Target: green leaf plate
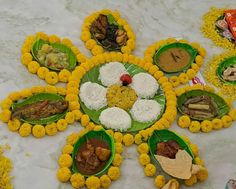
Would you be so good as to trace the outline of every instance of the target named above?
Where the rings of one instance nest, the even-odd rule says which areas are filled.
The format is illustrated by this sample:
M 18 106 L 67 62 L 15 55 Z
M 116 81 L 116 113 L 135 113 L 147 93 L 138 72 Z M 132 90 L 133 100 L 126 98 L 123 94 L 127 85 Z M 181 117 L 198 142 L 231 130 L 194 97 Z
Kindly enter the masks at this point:
M 24 106 L 29 105 L 33 103 L 35 103 L 39 101 L 46 100 L 63 100 L 65 99 L 61 96 L 56 94 L 48 93 L 39 93 L 34 95 L 33 95 L 21 101 L 17 102 L 13 104 L 12 105 L 12 110 L 14 110 L 18 108 L 20 108 Z M 36 120 L 25 119 L 21 119 L 21 121 L 32 124 L 38 124 L 45 125 L 51 123 L 52 123 L 59 120 L 60 119 L 64 118 L 68 110 L 65 110 L 63 113 L 57 114 L 44 118 Z
M 221 62 L 218 67 L 216 71 L 216 73 L 219 79 L 224 83 L 231 85 L 236 85 L 236 81 L 228 81 L 224 80 L 224 78 L 222 76 L 225 69 L 231 66 L 236 65 L 236 56 L 233 57 L 229 58 L 228 58 Z
M 157 50 L 153 58 L 154 63 L 163 71 L 166 73 L 177 73 L 185 70 L 189 68 L 194 61 L 196 56 L 198 53 L 198 51 L 191 46 L 187 44 L 183 43 L 173 43 L 166 45 L 162 46 L 159 50 Z M 173 71 L 169 71 L 163 70 L 161 66 L 158 64 L 158 60 L 161 54 L 165 51 L 169 49 L 171 49 L 172 48 L 180 48 L 184 49 L 190 54 L 191 58 L 188 64 L 184 67 L 179 70 Z
M 76 67 L 77 63 L 76 57 L 75 55 L 70 48 L 63 44 L 59 43 L 50 43 L 41 39 L 38 39 L 33 45 L 31 49 L 31 52 L 34 59 L 42 65 L 50 69 L 50 70 L 59 71 L 61 70 L 54 67 L 50 67 L 46 66 L 44 62 L 40 62 L 38 58 L 37 57 L 38 51 L 41 50 L 41 49 L 44 44 L 48 44 L 52 46 L 54 48 L 68 55 L 68 57 L 69 63 L 67 68 L 64 68 L 71 71 Z
M 170 140 L 175 140 L 179 145 L 182 149 L 189 153 L 189 154 L 192 158 L 194 161 L 194 156 L 192 152 L 190 147 L 189 146 L 180 136 L 173 132 L 169 130 L 165 130 L 166 129 L 162 130 L 155 130 L 150 138 L 149 137 L 148 143 L 150 151 L 151 157 L 151 158 L 155 163 L 161 167 L 158 161 L 155 157 L 157 148 L 157 144 L 161 142 L 166 142 Z
M 80 173 L 76 165 L 76 160 L 75 160 L 78 150 L 82 144 L 86 142 L 88 140 L 94 138 L 99 139 L 105 141 L 109 146 L 110 151 L 111 149 L 111 155 L 109 159 L 103 169 L 99 172 L 93 175 L 96 176 L 100 176 L 104 174 L 110 166 L 114 158 L 115 154 L 115 148 L 114 139 L 107 133 L 106 133 L 104 129 L 102 129 L 98 131 L 90 131 L 80 138 L 79 138 L 77 142 L 75 143 L 73 152 L 72 153 L 73 164 L 72 165 L 72 171 L 75 173 Z M 87 175 L 81 174 L 87 177 L 92 175 Z
M 218 96 L 217 94 L 202 90 L 193 90 L 186 92 L 179 96 L 177 100 L 177 107 L 180 113 L 183 114 L 185 113 L 182 111 L 182 107 L 185 101 L 192 97 L 194 97 L 202 95 L 206 95 L 212 97 L 218 108 L 218 115 L 217 117 L 219 118 L 223 116 L 228 113 L 230 109 L 229 107 L 222 97 Z M 202 118 L 197 118 L 189 116 L 193 119 L 196 120 L 206 120 Z M 208 118 L 207 120 L 209 120 Z
M 157 93 L 153 98 L 153 100 L 157 101 L 161 106 L 161 112 L 159 116 L 158 116 L 156 120 L 150 122 L 144 123 L 139 122 L 132 120 L 132 127 L 125 132 L 135 132 L 147 128 L 157 121 L 159 119 L 160 119 L 165 110 L 165 104 L 166 102 L 163 90 L 164 89 L 160 88 Z M 99 84 L 102 85 L 101 81 L 99 79 L 99 70 L 102 65 L 100 65 L 95 67 L 85 74 L 81 81 L 80 85 L 81 85 L 86 82 L 91 81 L 89 82 L 94 82 Z M 88 115 L 89 115 L 90 119 L 94 121 L 95 123 L 100 124 L 99 117 L 102 111 L 109 107 L 105 107 L 99 110 L 92 110 L 86 107 L 84 103 L 80 100 L 80 104 L 83 111 Z M 142 72 L 146 72 L 145 70 L 135 65 L 127 63 L 124 63 L 124 65 L 126 69 L 131 76 L 135 76 L 134 75 Z

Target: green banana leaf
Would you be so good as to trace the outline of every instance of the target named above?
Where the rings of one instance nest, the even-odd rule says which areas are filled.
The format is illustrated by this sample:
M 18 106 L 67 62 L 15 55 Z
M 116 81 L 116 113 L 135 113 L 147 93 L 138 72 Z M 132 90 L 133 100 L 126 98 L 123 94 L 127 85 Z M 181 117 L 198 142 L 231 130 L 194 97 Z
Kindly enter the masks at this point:
M 183 150 L 185 150 L 192 158 L 194 162 L 194 156 L 192 152 L 190 147 L 189 146 L 180 136 L 173 132 L 169 130 L 165 130 L 165 129 L 163 130 L 155 130 L 152 135 L 149 139 L 148 141 L 149 149 L 151 155 L 151 159 L 155 162 L 155 164 L 161 167 L 161 166 L 158 161 L 155 157 L 157 149 L 157 144 L 161 142 L 166 142 L 170 140 L 175 140 Z
M 187 44 L 183 43 L 180 43 L 176 42 L 178 43 L 173 43 L 162 46 L 158 51 L 157 50 L 154 56 L 153 55 L 153 59 L 154 63 L 164 72 L 167 73 L 176 73 L 187 70 L 191 65 L 194 61 L 196 56 L 198 53 L 198 51 L 191 46 Z M 165 51 L 169 49 L 171 49 L 172 48 L 181 48 L 187 51 L 191 56 L 191 58 L 188 64 L 184 67 L 179 70 L 171 71 L 163 70 L 163 68 L 158 64 L 158 60 L 161 54 Z
M 157 101 L 161 106 L 161 112 L 159 116 L 158 116 L 156 120 L 150 122 L 144 123 L 139 122 L 132 120 L 132 127 L 125 132 L 135 132 L 147 128 L 157 121 L 159 119 L 160 119 L 165 110 L 165 104 L 166 102 L 163 89 L 161 87 L 153 98 L 153 100 Z M 101 81 L 99 79 L 99 70 L 101 66 L 101 65 L 95 67 L 85 74 L 81 81 L 81 85 L 86 82 L 90 81 L 91 82 L 97 83 L 101 85 L 102 85 Z M 88 115 L 89 115 L 90 119 L 94 121 L 95 123 L 100 124 L 99 117 L 102 111 L 109 107 L 105 107 L 99 110 L 92 110 L 86 107 L 84 103 L 80 100 L 80 104 L 83 111 Z M 124 65 L 126 69 L 131 76 L 135 76 L 134 75 L 142 72 L 146 72 L 145 70 L 135 65 L 127 63 L 124 63 Z
M 236 65 L 236 56 L 233 56 L 233 57 L 225 59 L 225 60 L 221 62 L 216 71 L 216 73 L 219 79 L 224 83 L 231 85 L 236 85 L 236 81 L 228 81 L 224 80 L 223 75 L 224 70 L 229 67 L 232 66 Z
M 72 153 L 73 164 L 72 165 L 72 171 L 75 173 L 80 173 L 76 165 L 76 158 L 78 150 L 82 144 L 86 142 L 88 140 L 94 138 L 99 139 L 105 141 L 109 146 L 110 151 L 111 149 L 111 155 L 109 159 L 103 169 L 99 172 L 93 175 L 96 176 L 100 176 L 104 174 L 110 166 L 114 158 L 115 154 L 115 148 L 114 139 L 103 129 L 102 129 L 98 131 L 90 131 L 80 138 L 79 138 L 77 142 L 75 143 L 73 152 Z M 87 177 L 88 177 L 92 175 L 83 175 Z
M 206 95 L 212 97 L 218 108 L 218 114 L 217 118 L 220 118 L 229 112 L 230 108 L 229 107 L 223 98 L 217 95 L 217 94 L 202 90 L 192 90 L 187 92 L 186 92 L 181 95 L 177 98 L 177 107 L 180 113 L 183 114 L 184 114 L 183 110 L 182 109 L 183 105 L 189 98 L 198 96 L 202 95 Z M 197 118 L 190 116 L 192 119 L 197 120 L 206 120 L 203 118 Z
M 33 45 L 31 49 L 31 52 L 34 59 L 42 65 L 50 69 L 50 70 L 59 71 L 60 71 L 60 69 L 53 67 L 46 66 L 44 62 L 40 62 L 38 58 L 37 57 L 38 51 L 41 50 L 41 49 L 44 44 L 48 44 L 52 46 L 54 48 L 68 55 L 68 59 L 69 63 L 67 67 L 64 69 L 67 69 L 71 71 L 75 68 L 77 64 L 77 60 L 75 55 L 70 48 L 63 44 L 59 43 L 50 43 L 41 39 L 38 39 Z
M 15 109 L 23 107 L 30 104 L 38 102 L 44 100 L 54 101 L 57 100 L 63 100 L 65 99 L 61 96 L 56 94 L 48 93 L 40 93 L 33 95 L 29 97 L 28 98 L 13 104 L 12 105 L 11 109 L 14 111 Z M 45 125 L 51 123 L 52 123 L 59 120 L 60 119 L 64 118 L 68 110 L 65 110 L 63 113 L 57 114 L 44 118 L 43 118 L 36 120 L 25 119 L 21 119 L 21 121 L 32 124 L 38 124 Z

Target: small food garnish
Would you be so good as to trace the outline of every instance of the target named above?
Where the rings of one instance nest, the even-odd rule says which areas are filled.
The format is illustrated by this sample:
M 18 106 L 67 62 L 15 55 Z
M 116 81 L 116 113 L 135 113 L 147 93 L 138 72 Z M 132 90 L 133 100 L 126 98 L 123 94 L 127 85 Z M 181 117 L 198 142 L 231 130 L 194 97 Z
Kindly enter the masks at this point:
M 229 81 L 236 81 L 236 65 L 232 66 L 234 67 L 229 67 L 224 70 L 223 75 L 222 75 L 224 80 Z
M 181 149 L 181 148 L 178 143 L 174 140 L 170 140 L 166 142 L 161 142 L 157 144 L 157 154 L 163 156 L 173 159 L 175 158 L 175 156 L 179 149 Z
M 120 79 L 122 82 L 123 86 L 126 86 L 132 83 L 132 79 L 130 75 L 128 74 L 123 74 L 120 78 Z

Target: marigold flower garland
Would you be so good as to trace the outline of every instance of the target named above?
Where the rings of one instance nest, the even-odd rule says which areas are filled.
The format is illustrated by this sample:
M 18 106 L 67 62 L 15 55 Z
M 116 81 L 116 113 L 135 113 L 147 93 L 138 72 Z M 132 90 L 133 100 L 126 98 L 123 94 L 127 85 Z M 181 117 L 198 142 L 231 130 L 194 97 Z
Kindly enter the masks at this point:
M 190 80 L 194 78 L 197 73 L 204 62 L 203 59 L 206 55 L 206 50 L 197 43 L 191 43 L 184 39 L 178 40 L 174 38 L 169 38 L 165 40 L 161 40 L 149 46 L 145 51 L 144 56 L 144 60 L 154 64 L 154 62 L 153 58 L 156 52 L 157 51 L 163 46 L 174 43 L 183 43 L 191 45 L 194 48 L 198 51 L 198 55 L 195 58 L 194 63 L 192 63 L 190 68 L 184 72 L 177 74 L 179 75 L 167 76 L 169 81 L 172 85 L 174 87 L 176 87 L 180 85 L 181 84 L 185 84 Z
M 157 188 L 161 188 L 166 184 L 171 181 L 178 189 L 180 186 L 180 182 L 176 179 L 173 178 L 169 180 L 162 173 L 162 171 L 153 164 L 150 155 L 150 148 L 148 144 L 144 141 L 143 141 L 138 145 L 137 150 L 140 155 L 138 159 L 139 163 L 144 167 L 144 172 L 146 176 L 155 178 L 154 180 L 154 184 Z M 185 136 L 180 137 L 189 145 L 193 153 L 194 157 L 194 162 L 196 165 L 200 165 L 204 167 L 206 169 L 200 170 L 197 174 L 193 175 L 188 179 L 184 180 L 185 185 L 190 186 L 191 186 L 199 181 L 205 181 L 208 177 L 208 172 L 206 168 L 203 161 L 199 156 L 199 150 L 197 145 L 190 142 L 190 140 Z
M 42 32 L 38 32 L 34 35 L 29 35 L 25 40 L 23 46 L 22 44 L 21 53 L 21 60 L 22 64 L 26 66 L 29 72 L 33 74 L 37 74 L 39 78 L 45 80 L 48 84 L 53 85 L 59 82 L 68 82 L 69 79 L 71 75 L 70 71 L 66 69 L 64 69 L 58 72 L 54 71 L 52 71 L 46 67 L 45 67 L 35 60 L 34 59 L 32 55 L 31 50 L 33 45 L 36 40 L 41 39 L 50 43 L 59 43 L 64 45 L 71 49 L 72 51 L 75 55 L 78 62 L 79 63 L 86 61 L 86 57 L 81 53 L 77 47 L 73 45 L 71 41 L 67 38 L 61 39 L 56 35 L 48 35 Z
M 217 69 L 223 60 L 233 57 L 236 57 L 236 50 L 232 50 L 221 54 L 220 55 L 216 55 L 210 60 L 205 69 L 204 74 L 205 77 L 207 81 L 220 89 L 220 93 L 223 95 L 228 97 L 232 99 L 232 100 L 236 98 L 236 86 L 234 85 L 230 85 L 221 81 L 219 77 L 217 75 Z
M 231 43 L 228 39 L 220 36 L 216 29 L 216 28 L 215 24 L 218 18 L 224 14 L 224 11 L 227 9 L 221 8 L 211 7 L 209 11 L 203 16 L 203 22 L 201 28 L 201 30 L 205 37 L 209 38 L 218 46 L 229 49 L 233 49 L 235 48 L 235 44 Z
M 94 176 L 85 177 L 79 173 L 73 173 L 71 169 L 72 163 L 73 163 L 72 154 L 74 148 L 74 144 L 84 135 L 91 130 L 93 130 L 97 131 L 103 129 L 100 125 L 96 125 L 92 128 L 87 128 L 83 130 L 82 130 L 78 133 L 73 133 L 67 138 L 66 145 L 63 147 L 62 152 L 58 160 L 59 167 L 60 167 L 57 172 L 57 177 L 59 181 L 64 183 L 70 181 L 71 185 L 75 188 L 77 189 L 81 188 L 85 186 L 89 189 L 97 189 L 101 187 L 104 188 L 109 188 L 111 184 L 112 181 L 116 181 L 120 176 L 120 167 L 123 161 L 122 155 L 123 149 L 123 147 L 121 143 L 114 138 L 115 140 L 115 155 L 111 166 L 109 167 L 107 172 L 101 176 L 100 177 Z M 108 131 L 106 133 L 110 134 Z
M 188 115 L 183 115 L 179 117 L 177 122 L 180 128 L 188 128 L 191 132 L 196 133 L 201 131 L 206 133 L 210 132 L 214 130 L 219 130 L 223 128 L 227 128 L 232 126 L 232 121 L 235 121 L 236 119 L 236 109 L 232 109 L 232 102 L 230 99 L 226 99 L 224 98 L 231 109 L 230 110 L 228 114 L 223 116 L 220 118 L 215 118 L 212 120 L 206 120 L 202 121 L 192 120 L 191 119 Z M 214 92 L 214 89 L 208 86 L 202 86 L 198 84 L 191 86 L 188 86 L 180 88 L 179 88 L 175 90 L 177 97 L 186 92 L 189 91 L 197 89 L 204 90 L 211 92 Z
M 72 76 L 71 79 L 67 85 L 67 92 L 70 91 L 74 94 L 68 98 L 78 98 L 80 82 L 86 72 L 87 72 L 94 67 L 100 64 L 104 64 L 113 61 L 117 61 L 123 63 L 128 63 L 140 66 L 142 68 L 155 77 L 160 85 L 163 89 L 166 99 L 166 106 L 165 111 L 160 119 L 154 123 L 151 127 L 140 131 L 134 136 L 130 134 L 124 134 L 124 135 L 120 132 L 115 132 L 111 130 L 108 130 L 114 137 L 117 141 L 122 142 L 125 146 L 129 146 L 134 143 L 139 144 L 141 139 L 147 139 L 154 129 L 160 129 L 169 128 L 174 120 L 177 114 L 176 105 L 176 96 L 172 86 L 168 81 L 168 78 L 165 77 L 163 73 L 157 66 L 143 60 L 133 55 L 125 54 L 118 52 L 113 52 L 109 53 L 105 53 L 94 56 L 81 64 L 76 70 L 72 72 Z M 79 110 L 80 114 L 80 119 L 81 125 L 87 128 L 92 129 L 96 125 L 92 122 L 87 114 L 84 114 Z M 79 109 L 81 108 L 78 106 Z
M 0 145 L 0 188 L 3 189 L 13 189 L 13 185 L 11 183 L 12 178 L 13 178 L 10 174 L 11 170 L 12 172 L 13 166 L 12 161 L 8 158 L 3 155 L 4 151 L 8 148 L 7 146 L 5 147 Z
M 78 120 L 80 118 L 78 114 L 80 114 L 77 109 L 79 105 L 79 104 L 76 98 L 75 100 L 68 98 L 69 93 L 66 97 L 67 92 L 65 88 L 48 85 L 49 86 L 35 86 L 30 89 L 24 89 L 20 91 L 16 92 L 13 92 L 8 95 L 8 97 L 1 102 L 1 108 L 2 110 L 0 114 L 0 118 L 2 122 L 7 123 L 8 127 L 9 130 L 13 132 L 19 132 L 20 136 L 25 137 L 29 136 L 31 133 L 34 137 L 38 138 L 42 138 L 46 135 L 51 136 L 55 135 L 59 131 L 61 132 L 68 128 L 68 124 L 72 124 L 73 122 Z M 31 96 L 34 94 L 43 93 L 43 92 L 50 93 L 59 94 L 57 95 L 65 96 L 65 98 L 69 103 L 69 110 L 66 114 L 64 118 L 59 120 L 56 122 L 45 125 L 38 125 L 40 124 L 33 125 L 25 122 L 25 123 L 17 119 L 12 120 L 11 117 L 12 112 L 11 111 L 11 107 L 14 102 Z
M 92 37 L 90 32 L 90 28 L 94 20 L 101 14 L 107 15 L 110 14 L 114 17 L 115 21 L 121 26 L 122 26 L 125 31 L 126 31 L 128 38 L 128 39 L 125 45 L 121 47 L 121 52 L 123 53 L 130 54 L 131 52 L 135 47 L 135 42 L 136 38 L 134 33 L 129 25 L 125 19 L 121 18 L 120 13 L 117 11 L 113 11 L 106 9 L 105 9 L 93 13 L 93 14 L 85 18 L 85 20 L 82 26 L 81 39 L 85 44 L 86 48 L 91 51 L 92 54 L 95 55 L 101 54 L 106 50 L 95 41 Z

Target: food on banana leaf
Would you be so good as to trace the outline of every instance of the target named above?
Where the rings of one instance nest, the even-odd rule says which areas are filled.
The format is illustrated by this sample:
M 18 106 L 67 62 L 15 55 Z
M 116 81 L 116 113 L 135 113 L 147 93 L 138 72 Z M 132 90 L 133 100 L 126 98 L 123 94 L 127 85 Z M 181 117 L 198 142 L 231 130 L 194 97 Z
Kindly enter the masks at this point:
M 181 149 L 181 148 L 178 143 L 174 140 L 168 140 L 170 141 L 162 142 L 157 143 L 157 150 L 156 154 L 173 159 L 175 158 L 175 156 L 179 149 Z
M 128 37 L 126 31 L 122 28 L 120 27 L 111 14 L 106 15 L 100 14 L 97 19 L 93 22 L 91 26 L 90 31 L 96 41 L 102 45 L 103 47 L 104 48 L 108 50 L 120 50 L 121 47 L 127 43 Z
M 236 65 L 232 66 L 231 66 L 227 68 L 223 71 L 223 75 L 222 76 L 224 80 L 229 81 L 236 81 Z

